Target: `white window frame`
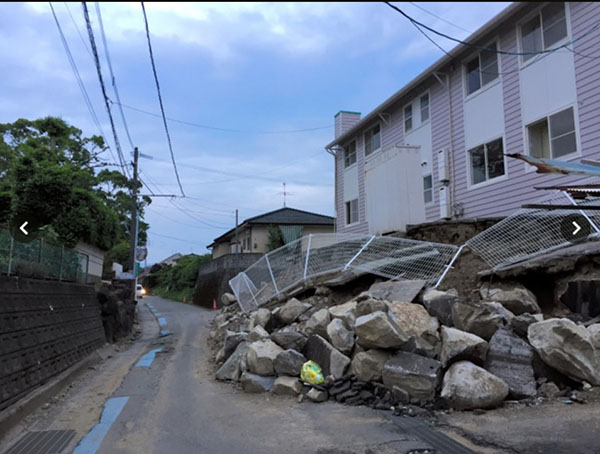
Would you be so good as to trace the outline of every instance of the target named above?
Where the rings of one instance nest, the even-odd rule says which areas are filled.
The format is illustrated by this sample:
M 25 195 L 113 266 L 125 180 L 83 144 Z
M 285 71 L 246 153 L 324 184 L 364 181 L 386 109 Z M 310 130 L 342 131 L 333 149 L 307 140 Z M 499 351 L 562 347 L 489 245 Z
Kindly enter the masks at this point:
M 372 155 L 382 149 L 382 127 L 381 122 L 377 122 L 377 123 L 370 127 L 365 130 L 363 134 L 363 142 L 364 156 L 368 156 Z M 367 134 L 377 127 L 379 127 L 379 134 L 380 138 L 379 143 L 379 148 L 371 150 L 371 152 L 367 153 Z
M 411 132 L 415 129 L 415 119 L 413 101 L 410 102 L 405 105 L 404 104 L 402 111 L 403 125 L 404 133 L 405 135 Z M 411 125 L 410 130 L 409 128 L 408 130 L 406 125 L 407 119 L 406 110 L 409 106 L 411 110 L 410 121 L 411 121 Z
M 434 174 L 430 173 L 429 174 L 423 175 L 422 182 L 423 180 L 423 190 L 424 200 L 425 206 L 429 206 L 434 204 L 435 203 L 434 188 L 434 184 L 433 175 Z M 426 190 L 425 185 L 425 178 L 427 178 L 428 176 L 431 180 L 431 188 Z M 431 201 L 427 202 L 425 199 L 425 193 L 428 191 L 432 192 L 431 193 Z
M 543 30 L 543 25 L 541 12 L 544 7 L 552 2 L 546 2 L 539 6 L 536 10 L 530 13 L 517 23 L 517 29 L 516 27 L 518 47 L 520 53 L 526 52 L 523 48 L 522 31 L 522 27 L 526 22 L 530 21 L 533 17 L 538 16 L 540 20 L 542 37 L 542 43 L 544 43 Z M 546 48 L 544 44 L 543 50 L 551 50 L 557 47 L 559 47 L 570 41 L 572 36 L 570 13 L 570 2 L 562 2 L 565 9 L 565 15 L 567 34 L 564 38 L 558 41 L 550 47 Z M 524 60 L 524 55 L 519 55 L 519 65 L 520 69 L 525 67 L 539 60 L 539 58 L 548 54 L 540 54 L 542 55 L 534 56 L 528 60 Z
M 420 125 L 422 125 L 430 121 L 431 117 L 431 97 L 429 91 L 427 91 L 423 93 L 418 97 L 419 103 L 420 121 Z M 427 97 L 428 102 L 427 105 L 427 119 L 423 120 L 423 113 L 422 98 L 425 98 L 423 97 Z
M 562 107 L 536 119 L 531 121 L 527 124 L 523 124 L 523 129 L 525 149 L 528 156 L 531 156 L 530 153 L 529 132 L 528 127 L 545 119 L 548 123 L 548 128 L 550 151 L 551 156 L 550 159 L 561 160 L 569 160 L 573 158 L 582 156 L 582 152 L 580 139 L 579 118 L 578 107 L 576 103 Z M 549 117 L 570 108 L 573 109 L 575 133 L 576 147 L 577 147 L 576 152 L 558 157 L 552 157 L 552 147 L 550 135 Z M 535 171 L 534 167 L 524 163 L 528 172 Z
M 357 141 L 356 139 L 352 139 L 343 146 L 342 149 L 344 168 L 345 169 L 347 169 L 351 167 L 357 163 Z M 349 147 L 353 142 L 354 144 L 354 161 L 348 165 L 346 155 L 347 157 L 346 147 Z
M 344 216 L 345 225 L 348 226 L 353 225 L 359 223 L 359 207 L 358 198 L 356 198 L 351 200 L 345 201 L 344 205 L 345 217 Z M 352 204 L 355 200 L 356 202 L 356 219 L 353 223 L 352 221 Z M 350 211 L 349 209 L 350 206 Z
M 471 93 L 469 93 L 469 79 L 468 75 L 467 64 L 477 58 L 479 63 L 479 68 L 481 72 L 481 53 L 485 50 L 479 50 L 479 51 L 472 53 L 469 57 L 465 59 L 462 65 L 462 69 L 464 93 L 465 100 L 474 97 L 500 82 L 502 73 L 501 66 L 501 61 L 500 54 L 496 54 L 497 68 L 498 75 L 491 81 L 484 85 L 482 83 L 482 75 L 480 71 L 479 75 L 480 87 Z M 500 49 L 500 40 L 496 38 L 481 47 L 488 48 L 492 45 L 495 45 L 498 52 Z
M 465 148 L 466 155 L 465 157 L 467 165 L 467 190 L 476 189 L 503 181 L 508 178 L 508 163 L 506 153 L 506 138 L 504 134 L 499 136 L 495 136 L 485 140 L 484 142 L 470 148 Z M 473 175 L 470 150 L 482 146 L 499 139 L 502 139 L 504 168 L 504 174 L 500 176 L 482 181 L 478 183 L 473 183 Z

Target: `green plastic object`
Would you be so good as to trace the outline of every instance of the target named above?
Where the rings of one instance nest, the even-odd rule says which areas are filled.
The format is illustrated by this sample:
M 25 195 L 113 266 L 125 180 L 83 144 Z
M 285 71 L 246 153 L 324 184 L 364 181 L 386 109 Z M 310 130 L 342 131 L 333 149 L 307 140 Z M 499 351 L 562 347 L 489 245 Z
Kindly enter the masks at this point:
M 324 383 L 324 377 L 321 369 L 319 365 L 313 361 L 309 360 L 303 364 L 301 371 L 301 378 L 303 381 L 313 385 L 318 385 Z

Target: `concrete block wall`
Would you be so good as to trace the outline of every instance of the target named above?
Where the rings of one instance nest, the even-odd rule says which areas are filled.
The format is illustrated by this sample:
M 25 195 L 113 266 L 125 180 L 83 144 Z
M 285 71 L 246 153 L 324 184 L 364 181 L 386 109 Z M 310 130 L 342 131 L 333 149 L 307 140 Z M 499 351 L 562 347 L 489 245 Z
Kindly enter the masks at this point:
M 104 343 L 105 338 L 100 309 L 94 287 L 85 285 L 0 276 L 0 411 L 55 376 L 87 356 Z

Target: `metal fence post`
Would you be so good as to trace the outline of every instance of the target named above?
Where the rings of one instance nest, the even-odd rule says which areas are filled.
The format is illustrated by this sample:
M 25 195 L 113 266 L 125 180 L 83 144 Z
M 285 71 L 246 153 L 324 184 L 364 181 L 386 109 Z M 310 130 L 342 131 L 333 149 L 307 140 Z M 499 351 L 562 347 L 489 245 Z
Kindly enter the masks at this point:
M 312 234 L 309 234 L 308 238 L 308 242 L 306 256 L 304 271 L 303 275 L 303 279 L 306 280 L 307 276 L 307 272 L 309 260 L 311 244 Z
M 348 263 L 344 266 L 343 271 L 346 271 L 350 266 L 363 251 L 373 240 L 376 236 L 374 234 L 361 248 L 351 259 Z
M 580 214 L 587 220 L 596 232 L 596 233 L 600 233 L 600 229 L 598 227 L 593 221 L 587 214 L 584 210 L 579 210 Z M 569 200 L 574 206 L 578 206 L 578 205 L 572 197 L 565 191 L 561 191 Z
M 268 257 L 268 254 L 267 254 L 264 256 L 267 264 L 270 275 L 274 285 L 275 290 L 277 295 L 279 295 L 279 292 L 272 270 Z
M 10 244 L 9 254 L 8 263 L 8 270 L 7 274 L 10 276 L 12 268 L 12 261 L 14 249 L 14 239 L 11 235 Z
M 466 245 L 461 245 L 449 263 L 446 267 L 444 271 L 433 288 L 436 289 L 441 283 L 462 251 L 465 246 Z
M 250 286 L 248 282 L 249 278 L 247 277 L 246 273 L 243 273 L 244 282 L 245 282 L 257 308 L 259 305 Z

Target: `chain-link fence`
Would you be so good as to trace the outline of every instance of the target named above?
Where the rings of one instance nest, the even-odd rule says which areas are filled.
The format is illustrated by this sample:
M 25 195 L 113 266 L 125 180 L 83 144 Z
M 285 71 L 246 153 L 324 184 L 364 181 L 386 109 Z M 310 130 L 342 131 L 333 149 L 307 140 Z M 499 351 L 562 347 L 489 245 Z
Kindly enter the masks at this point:
M 520 210 L 467 241 L 466 245 L 494 269 L 538 256 L 571 245 L 575 240 L 587 238 L 572 235 L 576 228 L 573 224 L 573 214 L 580 215 L 580 227 L 593 235 L 599 233 L 600 213 L 596 211 L 560 209 L 520 209 Z M 557 191 L 537 202 L 542 205 L 600 205 L 600 197 L 577 202 L 566 193 Z
M 40 238 L 27 243 L 19 242 L 13 239 L 8 230 L 0 228 L 0 274 L 15 275 L 23 277 L 58 280 L 83 283 L 87 282 L 89 262 L 89 257 L 77 251 L 51 244 Z
M 243 310 L 250 311 L 295 287 L 302 285 L 307 280 L 320 276 L 352 269 L 370 273 L 391 279 L 423 279 L 433 283 L 447 270 L 448 264 L 458 249 L 457 246 L 390 237 L 339 234 L 316 234 L 303 237 L 267 254 L 246 270 L 231 279 L 229 283 Z

